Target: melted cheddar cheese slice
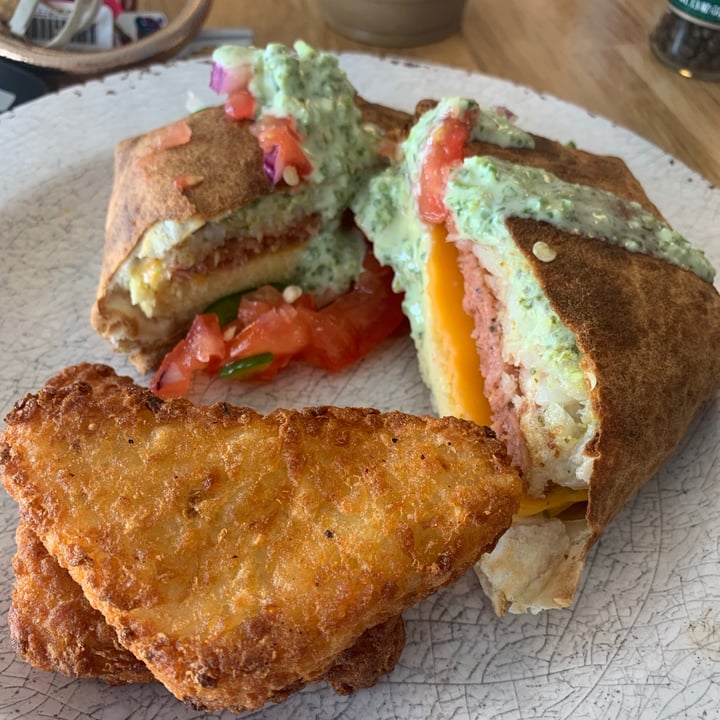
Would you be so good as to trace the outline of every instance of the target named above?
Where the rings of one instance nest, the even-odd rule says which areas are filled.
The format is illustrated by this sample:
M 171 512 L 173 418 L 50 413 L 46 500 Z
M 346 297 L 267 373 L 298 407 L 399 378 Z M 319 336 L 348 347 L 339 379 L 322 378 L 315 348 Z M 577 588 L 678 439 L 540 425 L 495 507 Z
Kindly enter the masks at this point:
M 443 226 L 435 225 L 432 230 L 432 242 L 426 269 L 428 300 L 432 303 L 434 351 L 440 371 L 445 375 L 447 402 L 439 403 L 441 412 L 448 412 L 481 425 L 492 426 L 491 410 L 485 395 L 477 348 L 472 336 L 474 328 L 473 319 L 463 311 L 464 284 L 458 261 L 458 252 L 455 244 L 447 241 L 447 232 Z M 587 489 L 573 489 L 555 485 L 542 497 L 523 496 L 517 515 L 527 517 L 542 513 L 553 516 L 563 512 L 575 504 L 587 502 L 588 496 Z
M 537 497 L 523 496 L 521 500 L 520 507 L 517 514 L 524 517 L 545 513 L 551 516 L 557 515 L 577 503 L 587 502 L 588 496 L 587 489 L 575 489 L 558 486 L 554 486 L 542 497 Z
M 491 410 L 483 391 L 483 379 L 480 372 L 477 348 L 472 338 L 473 320 L 462 309 L 464 290 L 463 278 L 459 268 L 456 244 L 445 241 L 447 234 L 443 226 L 435 225 L 432 231 L 432 242 L 427 265 L 428 295 L 433 308 L 434 333 L 434 352 L 439 355 L 438 363 L 448 385 L 447 392 L 453 408 L 446 408 L 454 415 L 487 426 L 491 426 Z

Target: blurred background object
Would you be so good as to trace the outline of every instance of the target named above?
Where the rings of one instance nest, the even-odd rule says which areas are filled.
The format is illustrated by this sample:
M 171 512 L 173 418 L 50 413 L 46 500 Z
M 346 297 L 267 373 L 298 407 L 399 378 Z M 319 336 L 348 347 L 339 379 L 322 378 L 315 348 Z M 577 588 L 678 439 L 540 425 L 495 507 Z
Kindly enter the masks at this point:
M 112 45 L 112 11 L 100 0 L 56 0 L 52 2 L 48 0 L 14 0 L 17 4 L 8 21 L 7 28 L 12 35 L 29 40 L 31 44 L 47 47 L 64 48 L 70 46 L 75 38 L 84 35 L 97 35 L 97 28 L 108 28 L 108 20 L 110 32 L 102 38 L 108 50 Z
M 50 91 L 50 87 L 39 77 L 14 63 L 0 59 L 0 113 L 10 110 L 24 103 L 39 97 Z
M 720 80 L 720 0 L 668 0 L 666 9 L 650 36 L 651 47 L 659 59 L 684 77 L 705 80 Z
M 414 47 L 440 41 L 461 29 L 466 0 L 320 0 L 320 7 L 324 20 L 339 33 L 358 41 L 384 47 Z
M 78 76 L 92 76 L 153 61 L 159 61 L 173 57 L 200 32 L 211 5 L 211 0 L 174 1 L 172 17 L 165 21 L 166 15 L 157 9 L 153 15 L 137 13 L 135 0 L 124 5 L 117 0 L 107 0 L 99 4 L 94 0 L 85 0 L 77 5 L 60 1 L 40 3 L 36 0 L 0 0 L 0 57 L 32 67 Z M 102 30 L 111 21 L 112 44 L 99 36 L 108 37 Z M 125 14 L 122 23 L 114 22 Z

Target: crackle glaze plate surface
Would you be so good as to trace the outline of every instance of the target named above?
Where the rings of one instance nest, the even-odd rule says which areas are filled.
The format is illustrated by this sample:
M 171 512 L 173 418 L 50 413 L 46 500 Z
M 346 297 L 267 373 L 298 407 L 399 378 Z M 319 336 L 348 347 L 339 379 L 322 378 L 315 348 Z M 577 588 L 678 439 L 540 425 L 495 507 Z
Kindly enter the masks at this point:
M 265 707 L 251 716 L 264 719 L 321 718 L 412 720 L 423 718 L 651 719 L 720 717 L 720 404 L 717 398 L 708 404 L 673 458 L 624 509 L 592 551 L 577 597 L 571 609 L 535 615 L 495 617 L 473 573 L 406 612 L 407 645 L 395 670 L 376 686 L 348 698 L 336 696 L 326 685 L 311 686 L 281 705 Z M 0 116 L 0 348 L 0 411 L 4 416 L 14 402 L 64 366 L 81 361 L 106 362 L 132 376 L 135 370 L 92 332 L 88 319 L 100 268 L 105 210 L 111 187 L 114 143 L 185 115 L 188 89 L 208 100 L 209 63 L 195 60 L 115 75 L 49 96 Z M 343 55 L 340 62 L 366 99 L 410 110 L 420 98 L 453 95 L 473 96 L 483 105 L 504 105 L 517 113 L 521 127 L 592 151 L 622 156 L 669 221 L 720 266 L 720 190 L 637 136 L 583 110 L 507 82 L 467 72 L 358 55 Z M 53 717 L 62 720 L 172 720 L 225 716 L 194 712 L 156 685 L 116 687 L 35 670 L 16 658 L 9 641 L 6 618 L 12 584 L 11 566 L 17 511 L 13 501 L 0 492 L 0 720 Z M 421 413 L 431 411 L 428 394 L 419 377 L 413 349 L 407 339 L 392 340 L 347 372 L 332 376 L 298 366 L 270 385 L 250 388 L 214 382 L 197 389 L 196 400 L 224 399 L 265 409 L 316 404 L 363 405 Z

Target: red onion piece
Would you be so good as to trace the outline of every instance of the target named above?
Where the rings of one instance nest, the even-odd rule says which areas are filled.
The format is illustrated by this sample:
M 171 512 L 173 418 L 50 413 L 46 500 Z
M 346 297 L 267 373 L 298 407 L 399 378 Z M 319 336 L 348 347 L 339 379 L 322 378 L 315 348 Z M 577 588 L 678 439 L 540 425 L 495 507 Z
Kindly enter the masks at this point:
M 227 74 L 224 66 L 214 62 L 212 66 L 209 87 L 218 94 L 225 93 L 223 89 L 226 79 Z
M 279 146 L 274 145 L 269 152 L 264 153 L 263 160 L 263 167 L 267 177 L 273 185 L 277 184 L 281 178 L 281 174 L 277 165 L 277 161 L 279 153 Z
M 213 61 L 209 87 L 217 94 L 229 94 L 236 91 L 246 89 L 252 76 L 252 68 L 248 65 L 225 66 Z

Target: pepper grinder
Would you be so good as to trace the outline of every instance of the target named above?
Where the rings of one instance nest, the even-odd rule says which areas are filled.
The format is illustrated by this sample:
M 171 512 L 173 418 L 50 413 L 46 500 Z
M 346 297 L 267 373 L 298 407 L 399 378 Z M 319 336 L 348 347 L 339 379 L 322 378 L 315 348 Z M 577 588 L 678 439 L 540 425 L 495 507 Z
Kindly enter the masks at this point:
M 650 34 L 650 45 L 658 59 L 684 77 L 706 80 L 720 80 L 720 0 L 667 0 L 667 8 Z

